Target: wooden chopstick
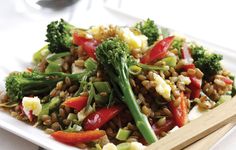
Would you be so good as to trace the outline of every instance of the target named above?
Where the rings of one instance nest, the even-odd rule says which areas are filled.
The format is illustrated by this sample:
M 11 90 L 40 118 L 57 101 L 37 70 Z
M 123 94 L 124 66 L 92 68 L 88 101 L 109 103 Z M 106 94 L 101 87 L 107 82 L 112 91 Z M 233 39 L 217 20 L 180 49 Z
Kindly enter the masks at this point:
M 219 129 L 215 131 L 209 135 L 199 140 L 185 148 L 183 149 L 186 150 L 208 150 L 218 141 L 230 130 L 234 127 L 235 123 L 230 123 L 226 125 Z
M 234 97 L 234 98 L 224 103 L 208 112 L 207 112 L 197 119 L 194 120 L 172 133 L 171 133 L 163 138 L 147 147 L 148 150 L 177 150 L 182 149 L 193 143 L 198 140 L 206 136 L 227 124 L 235 120 L 236 120 L 236 97 Z

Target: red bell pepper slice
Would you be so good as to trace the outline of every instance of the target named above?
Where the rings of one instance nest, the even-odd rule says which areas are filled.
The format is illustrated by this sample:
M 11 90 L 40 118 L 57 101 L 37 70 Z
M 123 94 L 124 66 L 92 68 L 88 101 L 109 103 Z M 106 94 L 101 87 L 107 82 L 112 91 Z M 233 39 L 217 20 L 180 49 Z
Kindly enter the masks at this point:
M 84 108 L 87 104 L 88 98 L 87 96 L 79 96 L 77 97 L 73 97 L 68 99 L 63 103 L 64 105 L 75 109 L 79 111 Z
M 173 118 L 175 122 L 178 127 L 181 127 L 186 124 L 188 120 L 187 115 L 187 107 L 185 99 L 184 94 L 182 91 L 180 95 L 180 101 L 181 99 L 179 106 L 177 107 L 174 106 L 174 102 L 172 100 L 169 104 L 170 109 L 173 115 Z
M 84 37 L 79 36 L 78 33 L 74 33 L 73 36 L 73 42 L 75 45 L 79 45 L 82 46 L 83 50 L 85 50 L 89 57 L 90 57 L 96 60 L 95 50 L 99 43 L 97 40 L 93 39 L 88 39 Z
M 172 119 L 167 119 L 165 124 L 161 126 L 160 127 L 155 124 L 152 125 L 152 129 L 153 129 L 156 135 L 160 136 L 162 132 L 167 132 L 174 128 L 176 125 L 174 120 Z
M 88 42 L 85 42 L 82 46 L 84 50 L 85 50 L 89 57 L 93 58 L 95 61 L 96 59 L 95 51 L 97 46 L 98 46 L 98 42 L 96 40 L 92 40 Z
M 91 141 L 96 140 L 100 138 L 106 134 L 105 131 L 101 130 L 90 130 L 92 131 L 87 131 L 73 132 L 57 131 L 51 134 L 51 135 L 54 139 L 63 143 L 69 144 L 71 145 L 75 145 L 79 143 L 86 143 Z
M 85 43 L 86 42 L 88 42 L 92 39 L 88 39 L 84 37 L 77 35 L 79 34 L 75 32 L 73 35 L 73 44 L 77 45 L 81 45 Z
M 195 77 L 196 76 L 191 77 L 193 76 L 188 77 L 190 78 L 191 82 L 190 86 L 191 84 L 192 86 L 198 88 L 196 89 L 201 89 L 202 80 Z
M 170 46 L 174 38 L 174 36 L 170 36 L 160 41 L 156 44 L 155 45 L 153 48 L 148 51 L 147 52 L 141 59 L 141 63 L 147 64 L 153 62 L 153 61 L 161 59 L 165 57 L 168 51 L 168 49 Z
M 191 81 L 190 85 L 188 86 L 191 90 L 191 94 L 190 98 L 192 99 L 197 98 L 200 96 L 202 81 L 202 80 L 197 78 L 194 76 L 189 76 L 189 77 Z M 186 64 L 181 68 L 186 71 L 189 69 L 195 69 L 195 65 L 193 64 L 193 60 L 189 50 L 187 46 L 187 44 L 184 44 L 183 48 L 181 50 L 182 57 L 186 60 L 187 64 Z
M 113 106 L 108 108 L 106 107 L 99 110 L 89 115 L 85 118 L 83 122 L 83 126 L 85 130 L 93 130 L 101 127 L 106 123 L 117 115 L 122 111 L 124 107 L 119 105 L 117 106 Z
M 190 98 L 192 99 L 201 97 L 200 96 L 201 88 L 202 80 L 197 78 L 194 76 L 190 77 L 189 77 L 191 81 L 191 83 L 187 86 L 191 89 L 191 93 Z
M 193 64 L 186 64 L 182 66 L 182 69 L 186 71 L 189 69 L 195 69 L 195 65 Z
M 201 89 L 202 88 L 198 88 L 196 87 L 192 84 L 191 84 L 188 86 L 191 90 L 190 98 L 192 99 L 199 98 L 200 97 Z
M 233 82 L 234 81 L 224 76 L 218 76 L 220 80 L 224 81 L 226 85 L 227 84 L 232 84 Z

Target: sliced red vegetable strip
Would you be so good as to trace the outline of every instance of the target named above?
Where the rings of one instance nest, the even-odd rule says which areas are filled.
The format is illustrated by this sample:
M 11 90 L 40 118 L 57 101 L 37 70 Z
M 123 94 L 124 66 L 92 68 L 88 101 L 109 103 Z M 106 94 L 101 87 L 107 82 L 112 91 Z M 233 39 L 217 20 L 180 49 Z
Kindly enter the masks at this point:
M 79 34 L 75 32 L 73 35 L 73 44 L 77 45 L 81 45 L 85 43 L 86 42 L 88 42 L 92 39 L 88 39 L 84 37 L 80 36 L 79 35 Z
M 101 130 L 92 130 L 90 131 L 71 132 L 59 131 L 58 131 L 51 134 L 52 137 L 58 141 L 68 144 L 73 145 L 75 145 L 79 143 L 86 143 L 91 141 L 96 140 L 100 138 L 106 134 L 105 131 Z
M 182 69 L 186 71 L 189 69 L 195 69 L 195 65 L 193 64 L 186 64 L 182 66 Z
M 234 81 L 224 76 L 218 76 L 220 80 L 224 81 L 226 85 L 227 84 L 232 84 L 233 82 Z
M 97 45 L 98 47 L 98 42 L 96 40 L 92 40 L 88 42 L 85 42 L 82 46 L 84 50 L 85 50 L 89 57 L 90 56 L 92 58 L 96 60 L 96 57 L 95 52 Z
M 175 122 L 178 127 L 181 127 L 186 124 L 188 120 L 187 113 L 187 107 L 184 94 L 185 93 L 181 92 L 180 97 L 180 102 L 179 106 L 176 107 L 174 104 L 174 101 L 171 101 L 169 104 L 170 109 L 173 115 L 173 118 Z
M 199 98 L 200 97 L 201 89 L 202 88 L 197 88 L 191 84 L 188 86 L 191 90 L 190 98 L 192 99 Z
M 153 124 L 152 127 L 152 128 L 154 131 L 156 135 L 160 136 L 162 132 L 167 132 L 174 128 L 176 125 L 174 120 L 172 119 L 167 119 L 165 124 L 161 126 L 157 126 L 157 124 Z
M 197 77 L 190 77 L 191 83 L 187 86 L 191 89 L 191 93 L 190 98 L 192 99 L 201 97 L 200 96 L 201 88 L 202 80 L 200 79 L 195 78 Z
M 160 41 L 151 49 L 141 58 L 141 63 L 147 64 L 157 60 L 161 59 L 165 57 L 168 51 L 168 49 L 170 46 L 174 38 L 174 36 L 169 36 L 171 37 L 168 37 Z
M 83 126 L 85 130 L 93 130 L 101 127 L 106 123 L 113 118 L 118 114 L 121 112 L 124 107 L 119 105 L 115 105 L 117 106 L 113 106 L 108 108 L 106 107 L 99 110 L 89 115 L 85 118 L 83 122 Z
M 201 89 L 202 80 L 197 78 L 194 76 L 190 76 L 189 79 L 190 77 L 191 82 L 190 86 L 191 84 L 192 86 L 198 88 L 196 89 Z
M 75 109 L 79 111 L 84 108 L 87 104 L 88 98 L 87 96 L 79 96 L 77 97 L 73 97 L 68 99 L 63 103 L 64 105 Z
M 192 99 L 201 97 L 200 96 L 202 82 L 202 79 L 199 79 L 195 76 L 189 76 L 189 77 L 191 81 L 190 85 L 188 86 L 191 90 L 191 93 L 190 98 Z M 182 69 L 186 71 L 188 71 L 188 69 L 195 69 L 195 65 L 193 63 L 193 59 L 187 46 L 187 44 L 184 44 L 183 48 L 181 50 L 182 57 L 185 59 L 187 64 L 183 65 Z
M 78 33 L 74 33 L 73 36 L 73 43 L 76 45 L 82 46 L 83 50 L 87 52 L 86 53 L 88 54 L 88 56 L 96 60 L 95 50 L 99 43 L 97 40 L 93 39 L 88 39 L 84 37 L 78 35 Z

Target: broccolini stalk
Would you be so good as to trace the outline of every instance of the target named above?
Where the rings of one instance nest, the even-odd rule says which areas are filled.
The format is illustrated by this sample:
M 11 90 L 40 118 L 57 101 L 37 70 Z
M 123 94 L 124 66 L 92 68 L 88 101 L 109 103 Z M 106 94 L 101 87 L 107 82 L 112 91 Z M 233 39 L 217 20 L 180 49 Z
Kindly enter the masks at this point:
M 150 144 L 156 141 L 157 139 L 148 121 L 147 117 L 143 114 L 142 114 L 138 105 L 130 84 L 129 81 L 129 74 L 127 62 L 128 64 L 130 60 L 128 46 L 120 40 L 117 38 L 110 38 L 112 39 L 108 39 L 98 46 L 96 50 L 96 54 L 98 59 L 99 59 L 105 70 L 105 71 L 110 78 L 112 82 L 111 82 L 115 91 L 121 96 L 121 98 L 128 107 L 135 121 L 136 125 L 148 143 Z
M 38 72 L 15 72 L 10 74 L 6 79 L 6 88 L 7 94 L 10 98 L 11 101 L 16 101 L 22 99 L 24 96 L 37 95 L 37 96 L 46 95 L 54 88 L 57 83 L 57 82 L 62 81 L 67 77 L 71 79 L 72 80 L 80 82 L 86 75 L 87 78 L 93 74 L 96 70 L 97 65 L 95 61 L 89 59 L 85 62 L 91 64 L 86 67 L 86 68 L 83 72 L 74 74 L 69 74 L 61 72 L 42 73 Z
M 9 75 L 6 80 L 6 88 L 7 94 L 10 98 L 11 101 L 16 101 L 23 98 L 24 96 L 37 95 L 47 95 L 55 86 L 59 81 L 63 81 L 67 76 L 73 79 L 78 79 L 79 81 L 82 77 L 82 74 L 67 74 L 59 72 L 51 73 L 47 74 L 45 73 L 31 72 L 33 73 L 27 72 L 14 72 Z

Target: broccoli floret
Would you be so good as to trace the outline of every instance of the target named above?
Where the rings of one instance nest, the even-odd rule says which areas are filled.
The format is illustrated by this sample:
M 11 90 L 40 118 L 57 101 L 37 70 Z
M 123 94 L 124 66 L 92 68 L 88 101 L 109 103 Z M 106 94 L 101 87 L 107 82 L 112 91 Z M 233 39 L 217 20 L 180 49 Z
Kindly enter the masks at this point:
M 222 66 L 221 66 L 220 62 L 222 59 L 222 55 L 214 54 L 209 54 L 203 57 L 204 58 L 199 58 L 198 60 L 194 62 L 196 66 L 196 67 L 200 68 L 200 69 L 204 74 L 205 76 L 209 77 L 216 74 L 221 70 L 222 70 Z
M 38 96 L 43 96 L 48 95 L 50 91 L 54 88 L 57 83 L 57 82 L 62 81 L 67 77 L 71 79 L 72 81 L 76 81 L 81 82 L 93 75 L 96 71 L 97 67 L 97 65 L 95 61 L 91 59 L 89 59 L 84 62 L 87 64 L 86 68 L 83 72 L 74 74 L 69 74 L 61 72 L 42 73 L 33 71 L 34 72 L 15 72 L 10 74 L 6 79 L 6 85 L 5 83 L 7 94 L 10 98 L 10 101 L 16 101 L 21 99 L 25 96 L 29 96 L 33 95 Z
M 75 28 L 74 26 L 68 23 L 62 19 L 59 21 L 54 21 L 50 23 L 47 27 L 47 31 L 46 38 L 47 36 L 46 42 L 49 42 L 48 47 L 49 51 L 53 53 L 57 53 L 67 51 L 69 51 L 72 44 L 72 33 Z
M 111 83 L 117 95 L 122 99 L 129 109 L 136 123 L 136 125 L 146 140 L 149 144 L 155 142 L 157 139 L 150 125 L 146 116 L 140 112 L 140 109 L 133 92 L 129 81 L 129 77 L 128 64 L 130 62 L 130 58 L 128 46 L 118 38 L 110 38 L 112 39 L 108 39 L 98 46 L 96 50 L 96 54 L 98 59 L 101 63 L 104 68 L 105 72 L 109 77 L 111 80 L 112 78 Z
M 205 56 L 206 50 L 201 46 L 192 45 L 191 48 L 192 56 L 194 60 L 198 60 L 199 58 L 203 58 Z
M 157 26 L 154 22 L 153 20 L 147 19 L 146 21 L 140 22 L 135 25 L 135 27 L 141 31 L 141 33 L 145 35 L 148 39 L 148 44 L 149 46 L 153 44 L 159 37 L 159 31 Z
M 223 59 L 223 56 L 218 54 L 210 53 L 202 47 L 198 46 L 192 46 L 191 50 L 192 54 L 192 56 L 194 59 L 194 63 L 198 69 L 199 68 L 204 74 L 204 77 L 207 78 L 218 73 L 222 68 L 220 61 Z

